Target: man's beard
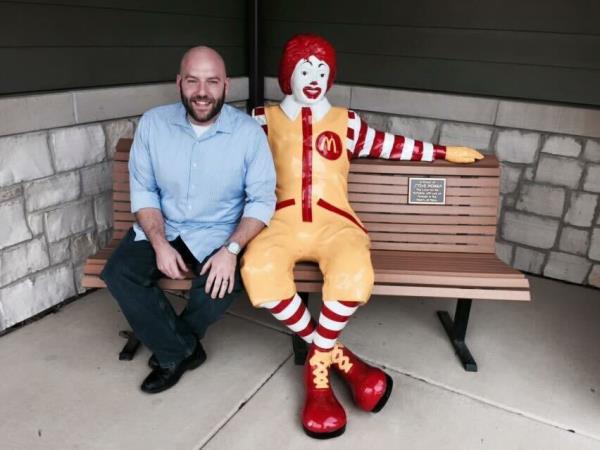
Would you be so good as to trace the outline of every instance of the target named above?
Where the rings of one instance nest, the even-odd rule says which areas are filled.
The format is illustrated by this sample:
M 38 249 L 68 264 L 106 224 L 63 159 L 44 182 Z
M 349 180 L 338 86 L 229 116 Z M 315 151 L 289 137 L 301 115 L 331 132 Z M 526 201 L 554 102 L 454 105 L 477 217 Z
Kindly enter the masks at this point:
M 220 113 L 225 101 L 225 87 L 222 94 L 219 98 L 214 98 L 207 96 L 194 96 L 189 98 L 184 95 L 180 87 L 180 94 L 181 100 L 187 112 L 187 114 L 200 124 L 205 123 L 210 121 Z M 202 115 L 199 115 L 194 111 L 192 103 L 194 101 L 207 101 L 212 102 L 212 108 Z

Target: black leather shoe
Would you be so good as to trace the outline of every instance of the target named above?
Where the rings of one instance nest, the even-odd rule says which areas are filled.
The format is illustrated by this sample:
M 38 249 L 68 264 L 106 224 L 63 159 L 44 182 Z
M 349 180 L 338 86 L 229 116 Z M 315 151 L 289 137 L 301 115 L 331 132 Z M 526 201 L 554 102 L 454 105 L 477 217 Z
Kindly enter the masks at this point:
M 159 366 L 153 370 L 145 379 L 141 386 L 141 391 L 148 393 L 158 393 L 168 389 L 177 383 L 185 371 L 194 369 L 200 366 L 206 359 L 206 354 L 201 344 L 198 342 L 196 348 L 192 354 L 173 368 L 163 368 Z

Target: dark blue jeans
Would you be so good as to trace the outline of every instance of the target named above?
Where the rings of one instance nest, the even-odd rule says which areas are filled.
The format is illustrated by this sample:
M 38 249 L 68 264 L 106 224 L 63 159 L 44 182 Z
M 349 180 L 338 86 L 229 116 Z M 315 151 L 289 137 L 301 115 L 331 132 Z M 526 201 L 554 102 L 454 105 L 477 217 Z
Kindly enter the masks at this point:
M 157 268 L 155 253 L 149 241 L 134 241 L 135 232 L 131 229 L 112 254 L 101 275 L 113 297 L 115 298 L 138 339 L 154 354 L 162 367 L 173 367 L 193 352 L 199 339 L 203 338 L 209 326 L 221 318 L 234 299 L 243 290 L 238 265 L 236 272 L 233 292 L 222 299 L 212 299 L 205 292 L 205 285 L 208 273 L 203 276 L 198 276 L 201 266 L 180 238 L 169 243 L 180 253 L 188 265 L 193 268 L 195 276 L 193 280 L 187 305 L 183 312 L 178 316 L 163 292 L 158 286 L 158 280 L 164 276 Z

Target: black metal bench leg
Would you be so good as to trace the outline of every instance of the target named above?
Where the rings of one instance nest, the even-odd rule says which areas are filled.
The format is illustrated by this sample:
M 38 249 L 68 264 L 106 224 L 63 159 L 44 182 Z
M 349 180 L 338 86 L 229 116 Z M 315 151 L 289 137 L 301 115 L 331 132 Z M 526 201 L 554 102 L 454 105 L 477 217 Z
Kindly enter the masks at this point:
M 138 348 L 140 344 L 140 342 L 136 337 L 133 331 L 123 331 L 125 330 L 119 332 L 119 336 L 127 339 L 127 342 L 119 354 L 119 360 L 124 360 L 129 361 L 133 359 Z
M 465 370 L 471 372 L 477 372 L 477 365 L 466 344 L 465 339 L 472 299 L 458 299 L 454 319 L 453 321 L 447 311 L 437 311 L 437 314 L 450 340 L 453 347 Z
M 308 351 L 308 347 L 306 342 L 295 333 L 292 336 L 292 342 L 294 354 L 294 361 L 296 365 L 304 365 L 307 355 Z M 308 293 L 302 292 L 304 293 L 299 293 L 299 295 L 306 306 L 308 307 L 309 297 Z

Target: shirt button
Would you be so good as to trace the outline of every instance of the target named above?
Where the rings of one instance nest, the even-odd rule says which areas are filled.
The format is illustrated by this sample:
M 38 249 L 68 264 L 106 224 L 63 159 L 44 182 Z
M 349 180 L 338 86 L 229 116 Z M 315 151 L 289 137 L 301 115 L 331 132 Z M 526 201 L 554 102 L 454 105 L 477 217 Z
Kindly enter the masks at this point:
M 192 206 L 190 205 L 188 205 L 188 210 L 191 210 L 192 208 Z
M 191 188 L 194 189 L 195 187 L 194 183 L 193 185 L 192 183 Z
M 191 165 L 195 168 L 198 166 L 196 165 L 198 164 L 194 163 Z

